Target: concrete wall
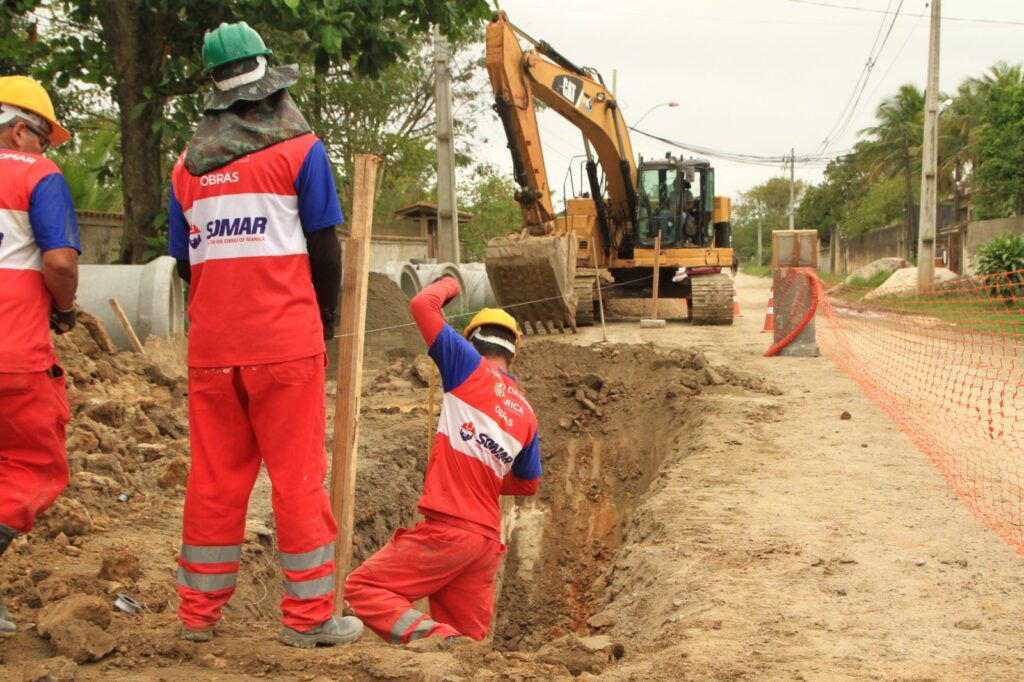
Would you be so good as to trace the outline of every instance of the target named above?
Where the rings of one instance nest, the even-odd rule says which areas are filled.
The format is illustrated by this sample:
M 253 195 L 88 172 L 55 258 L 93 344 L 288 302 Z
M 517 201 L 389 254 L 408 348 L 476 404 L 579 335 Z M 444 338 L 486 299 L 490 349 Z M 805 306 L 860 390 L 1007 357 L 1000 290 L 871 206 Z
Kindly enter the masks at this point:
M 79 263 L 104 265 L 113 263 L 119 258 L 123 232 L 123 214 L 81 210 L 76 210 L 82 246 L 82 252 Z
M 965 266 L 965 274 L 975 274 L 976 258 L 978 246 L 997 237 L 1006 232 L 1024 233 L 1024 214 L 1008 218 L 971 222 L 966 224 L 966 233 L 962 239 L 963 259 Z
M 388 235 L 372 235 L 371 244 L 370 269 L 376 269 L 382 267 L 385 263 L 393 261 L 407 261 L 411 258 L 427 258 L 427 239 L 422 237 L 403 237 Z M 346 234 L 339 232 L 339 238 L 341 242 L 343 254 Z
M 899 224 L 872 231 L 847 239 L 840 239 L 839 272 L 847 274 L 878 259 L 888 257 L 898 257 L 902 253 L 903 225 Z

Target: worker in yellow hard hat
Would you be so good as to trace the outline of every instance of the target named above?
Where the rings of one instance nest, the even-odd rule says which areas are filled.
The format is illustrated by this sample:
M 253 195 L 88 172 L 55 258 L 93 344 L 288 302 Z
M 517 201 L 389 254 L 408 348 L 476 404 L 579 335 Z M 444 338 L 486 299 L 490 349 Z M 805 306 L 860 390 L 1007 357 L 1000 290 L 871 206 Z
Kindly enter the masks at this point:
M 42 156 L 51 147 L 69 140 L 68 132 L 57 123 L 49 96 L 40 84 L 24 76 L 0 77 L 0 314 L 0 556 L 16 536 L 31 531 L 36 516 L 49 507 L 68 483 L 64 427 L 69 419 L 64 373 L 58 363 L 49 330 L 64 334 L 76 324 L 74 304 L 78 276 L 77 263 L 80 247 L 77 223 L 68 185 L 56 164 Z M 11 635 L 17 630 L 0 594 L 0 635 Z
M 399 529 L 388 543 L 348 576 L 343 593 L 356 615 L 386 641 L 400 645 L 425 637 L 466 637 L 479 641 L 487 636 L 493 614 L 494 577 L 506 548 L 500 541 L 499 495 L 529 496 L 537 493 L 541 471 L 537 418 L 513 375 L 509 371 L 519 351 L 521 336 L 515 319 L 502 309 L 482 309 L 461 334 L 447 324 L 441 310 L 461 293 L 458 281 L 448 276 L 423 289 L 411 302 L 411 311 L 440 374 L 444 390 L 443 405 L 418 510 L 426 519 L 411 529 Z M 429 599 L 429 616 L 415 609 L 412 602 L 425 597 Z

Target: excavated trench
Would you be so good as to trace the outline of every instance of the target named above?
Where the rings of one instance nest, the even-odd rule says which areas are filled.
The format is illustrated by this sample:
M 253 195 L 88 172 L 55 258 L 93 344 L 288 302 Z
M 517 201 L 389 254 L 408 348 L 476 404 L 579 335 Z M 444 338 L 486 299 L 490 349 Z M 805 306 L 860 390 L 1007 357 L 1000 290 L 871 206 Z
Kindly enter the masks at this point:
M 684 449 L 689 435 L 700 424 L 700 392 L 705 385 L 729 380 L 709 367 L 701 354 L 689 351 L 659 352 L 648 346 L 577 347 L 543 341 L 528 345 L 517 372 L 540 419 L 544 473 L 538 497 L 506 502 L 504 531 L 509 550 L 499 585 L 494 633 L 494 646 L 504 650 L 532 650 L 568 633 L 589 634 L 586 621 L 607 603 L 607 570 L 630 525 L 636 508 L 656 477 L 666 457 Z

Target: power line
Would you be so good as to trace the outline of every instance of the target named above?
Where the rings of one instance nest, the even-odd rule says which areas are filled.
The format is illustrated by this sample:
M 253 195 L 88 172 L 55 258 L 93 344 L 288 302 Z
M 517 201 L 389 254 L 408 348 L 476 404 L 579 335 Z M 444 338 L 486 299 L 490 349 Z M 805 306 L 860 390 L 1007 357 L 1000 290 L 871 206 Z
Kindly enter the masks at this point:
M 887 44 L 896 21 L 900 14 L 904 0 L 900 1 L 893 13 L 887 32 L 879 45 L 878 36 L 888 17 L 888 9 L 891 4 L 887 5 L 886 14 L 881 23 L 879 32 L 873 45 L 864 69 L 862 78 L 859 82 L 859 88 L 855 85 L 854 91 L 857 93 L 852 105 L 847 113 L 846 109 L 840 115 L 841 124 L 838 129 L 834 127 L 823 141 L 820 153 L 825 154 L 831 144 L 845 133 L 856 114 L 872 72 Z M 845 112 L 845 121 L 843 118 Z
M 673 140 L 646 132 L 630 126 L 629 130 L 685 151 L 710 157 L 727 160 L 750 165 L 775 166 L 782 164 L 788 165 L 790 158 L 790 153 L 780 156 L 758 155 L 718 150 L 709 147 Z M 836 152 L 830 157 L 823 157 L 819 153 L 799 155 L 795 155 L 795 162 L 803 166 L 824 166 L 843 155 L 849 154 L 852 150 L 844 150 L 840 152 Z
M 883 12 L 882 10 L 823 2 L 819 0 L 787 0 L 790 2 L 808 5 L 878 14 Z M 1024 26 L 1024 21 L 999 20 L 991 19 L 956 17 L 952 17 L 944 15 L 941 20 L 944 22 L 957 22 L 1017 26 Z M 903 16 L 920 17 L 927 17 L 931 15 L 923 14 L 907 14 Z

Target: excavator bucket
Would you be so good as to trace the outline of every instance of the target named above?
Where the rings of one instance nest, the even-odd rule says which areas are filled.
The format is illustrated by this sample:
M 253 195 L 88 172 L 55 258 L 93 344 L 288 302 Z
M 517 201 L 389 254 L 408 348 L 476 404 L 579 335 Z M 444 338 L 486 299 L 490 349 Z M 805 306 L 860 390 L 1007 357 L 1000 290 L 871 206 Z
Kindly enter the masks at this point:
M 537 333 L 542 330 L 551 333 L 569 330 L 576 331 L 575 317 L 577 301 L 574 289 L 576 271 L 575 264 L 578 245 L 577 235 L 570 233 L 556 236 L 512 236 L 493 239 L 488 242 L 485 256 L 486 270 L 498 304 L 514 317 L 523 331 Z

